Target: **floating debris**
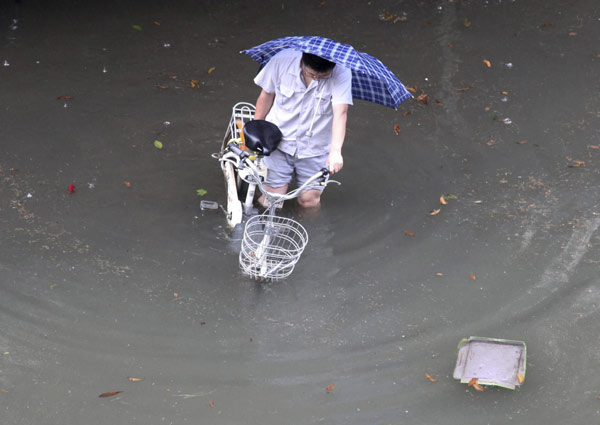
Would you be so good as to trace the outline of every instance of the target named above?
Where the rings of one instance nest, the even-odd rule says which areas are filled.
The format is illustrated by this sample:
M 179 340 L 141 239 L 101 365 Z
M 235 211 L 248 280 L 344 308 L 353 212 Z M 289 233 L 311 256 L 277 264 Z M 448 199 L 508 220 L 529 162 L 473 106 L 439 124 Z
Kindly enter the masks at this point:
M 513 390 L 524 382 L 526 369 L 526 346 L 524 342 L 511 340 L 479 337 L 470 337 L 460 341 L 458 348 L 458 356 L 453 378 L 461 380 L 461 383 L 466 383 L 478 390 L 484 390 L 476 388 L 474 384 L 499 386 Z

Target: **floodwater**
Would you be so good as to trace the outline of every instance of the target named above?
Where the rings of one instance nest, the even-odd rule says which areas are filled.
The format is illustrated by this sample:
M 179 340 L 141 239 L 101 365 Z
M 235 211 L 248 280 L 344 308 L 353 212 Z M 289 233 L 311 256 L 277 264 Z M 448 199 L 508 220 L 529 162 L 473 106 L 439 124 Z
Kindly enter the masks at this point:
M 2 2 L 0 18 L 0 148 L 0 424 L 408 424 L 591 424 L 600 421 L 600 279 L 599 147 L 600 143 L 600 8 L 596 0 L 380 1 L 194 1 Z M 428 96 L 428 102 L 409 100 L 396 111 L 360 101 L 351 108 L 341 185 L 327 188 L 319 215 L 305 218 L 292 206 L 285 209 L 305 224 L 311 240 L 291 277 L 268 285 L 242 277 L 237 265 L 237 241 L 220 211 L 200 211 L 197 189 L 206 189 L 203 199 L 225 202 L 222 172 L 210 153 L 218 151 L 234 102 L 255 100 L 258 91 L 251 81 L 259 67 L 238 51 L 273 38 L 295 34 L 316 34 L 347 42 L 381 59 L 407 85 Z M 459 340 L 472 335 L 525 341 L 529 353 L 524 385 L 514 391 L 493 387 L 479 393 L 452 378 Z

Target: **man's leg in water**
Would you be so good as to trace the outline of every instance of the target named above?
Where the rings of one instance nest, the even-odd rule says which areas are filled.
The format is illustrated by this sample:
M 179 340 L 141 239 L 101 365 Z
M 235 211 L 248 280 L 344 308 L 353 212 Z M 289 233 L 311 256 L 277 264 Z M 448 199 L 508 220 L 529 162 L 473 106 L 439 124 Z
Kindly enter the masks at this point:
M 264 183 L 264 188 L 269 192 L 273 192 L 283 194 L 287 193 L 288 187 L 290 185 L 285 185 L 277 188 L 271 187 L 265 184 Z M 264 208 L 268 208 L 269 206 L 265 204 L 266 200 L 265 194 L 261 194 L 261 195 L 258 199 L 259 204 Z
M 270 156 L 265 157 L 264 162 L 268 169 L 267 178 L 263 185 L 267 191 L 283 194 L 287 193 L 290 181 L 291 181 L 294 169 L 294 157 L 291 156 L 277 149 L 270 154 Z M 269 206 L 265 204 L 266 198 L 262 193 L 258 200 L 259 204 L 265 208 Z
M 303 191 L 298 198 L 298 204 L 303 208 L 308 211 L 318 211 L 320 207 L 320 199 L 322 190 L 311 189 L 311 190 Z
M 319 156 L 299 159 L 298 158 L 295 165 L 296 179 L 299 186 L 303 184 L 317 172 L 326 167 L 328 154 L 324 154 Z M 303 191 L 298 198 L 298 204 L 308 212 L 314 211 L 318 211 L 320 207 L 320 199 L 323 189 L 323 187 L 316 188 Z

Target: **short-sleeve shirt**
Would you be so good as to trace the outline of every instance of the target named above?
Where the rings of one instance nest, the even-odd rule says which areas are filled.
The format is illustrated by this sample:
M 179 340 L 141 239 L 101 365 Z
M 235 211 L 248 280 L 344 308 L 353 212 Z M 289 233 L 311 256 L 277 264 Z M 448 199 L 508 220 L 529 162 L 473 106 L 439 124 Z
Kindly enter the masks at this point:
M 330 77 L 318 81 L 312 80 L 307 88 L 301 73 L 301 61 L 302 53 L 291 49 L 285 49 L 274 56 L 254 79 L 255 83 L 268 93 L 275 93 L 275 99 L 266 119 L 279 127 L 283 134 L 283 139 L 278 148 L 289 155 L 305 158 L 322 155 L 329 152 L 332 137 L 333 105 L 344 104 L 352 105 L 351 83 L 352 79 L 351 71 L 346 67 L 338 65 L 334 67 Z M 309 132 L 313 118 L 312 131 Z

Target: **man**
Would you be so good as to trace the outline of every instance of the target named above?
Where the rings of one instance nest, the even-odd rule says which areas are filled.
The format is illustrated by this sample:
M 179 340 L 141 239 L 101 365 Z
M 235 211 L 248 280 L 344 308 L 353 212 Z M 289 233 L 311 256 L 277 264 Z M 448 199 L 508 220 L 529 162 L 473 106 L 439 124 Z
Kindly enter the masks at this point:
M 267 190 L 279 193 L 286 193 L 294 172 L 298 186 L 325 166 L 333 174 L 339 172 L 343 165 L 342 148 L 345 136 L 348 107 L 352 105 L 351 82 L 352 77 L 349 69 L 312 54 L 298 52 L 292 49 L 286 49 L 275 55 L 258 74 L 254 80 L 262 89 L 256 103 L 255 119 L 265 119 L 277 125 L 283 133 L 283 139 L 278 148 L 264 159 L 269 171 L 265 186 Z M 309 209 L 319 209 L 322 188 L 305 191 L 297 198 L 300 206 Z M 264 195 L 258 200 L 264 207 Z

